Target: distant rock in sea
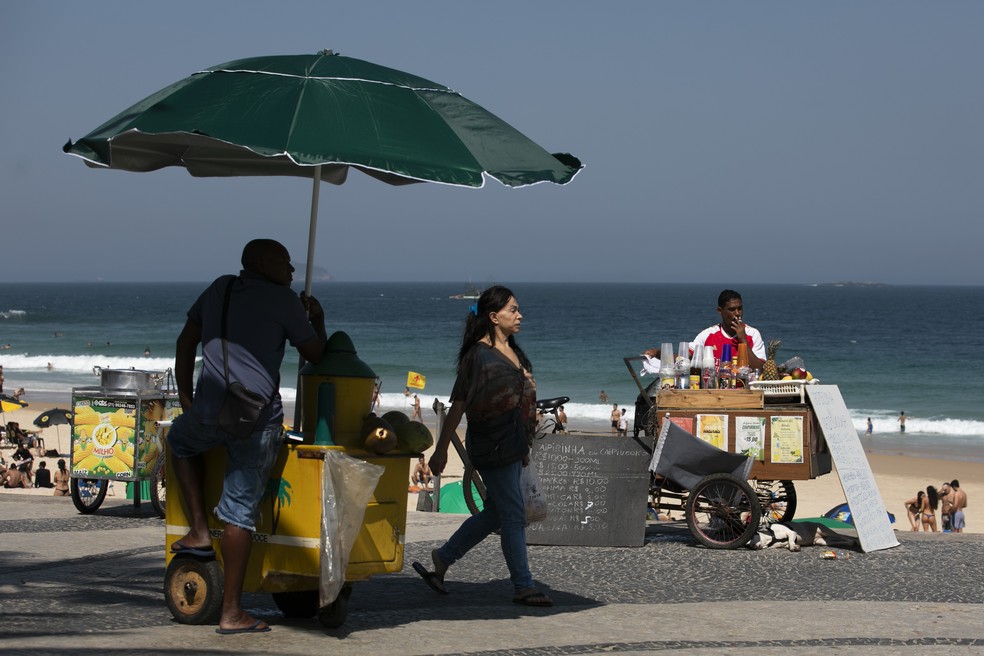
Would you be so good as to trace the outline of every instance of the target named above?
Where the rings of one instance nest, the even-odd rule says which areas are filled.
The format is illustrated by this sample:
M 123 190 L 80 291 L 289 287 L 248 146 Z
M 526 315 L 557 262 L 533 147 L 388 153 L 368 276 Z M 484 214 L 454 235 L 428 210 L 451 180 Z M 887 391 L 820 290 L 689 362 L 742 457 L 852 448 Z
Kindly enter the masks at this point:
M 838 282 L 827 282 L 817 283 L 813 286 L 830 287 L 888 287 L 889 285 L 883 282 L 865 281 L 840 281 Z

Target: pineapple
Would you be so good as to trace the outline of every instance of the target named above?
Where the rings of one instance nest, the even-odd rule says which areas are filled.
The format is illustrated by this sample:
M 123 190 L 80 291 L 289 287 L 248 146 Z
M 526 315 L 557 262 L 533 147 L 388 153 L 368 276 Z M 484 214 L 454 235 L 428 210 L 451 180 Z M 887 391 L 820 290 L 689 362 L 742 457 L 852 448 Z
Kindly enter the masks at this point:
M 762 380 L 779 380 L 779 374 L 775 359 L 776 354 L 778 350 L 782 345 L 781 339 L 770 339 L 766 347 L 767 359 L 763 366 Z

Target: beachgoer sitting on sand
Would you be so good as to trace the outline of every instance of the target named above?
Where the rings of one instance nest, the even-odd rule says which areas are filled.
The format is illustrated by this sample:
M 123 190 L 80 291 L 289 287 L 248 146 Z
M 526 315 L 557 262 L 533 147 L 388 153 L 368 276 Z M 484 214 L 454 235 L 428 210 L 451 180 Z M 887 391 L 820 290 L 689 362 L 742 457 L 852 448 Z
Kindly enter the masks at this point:
M 70 475 L 64 459 L 57 460 L 57 469 L 54 474 L 54 496 L 70 496 Z
M 431 470 L 425 460 L 423 455 L 420 455 L 411 478 L 411 484 L 417 486 L 421 486 L 426 488 L 430 486 L 432 478 Z
M 53 486 L 51 479 L 51 472 L 47 468 L 47 464 L 45 461 L 41 461 L 38 466 L 38 468 L 34 475 L 34 488 L 52 488 Z

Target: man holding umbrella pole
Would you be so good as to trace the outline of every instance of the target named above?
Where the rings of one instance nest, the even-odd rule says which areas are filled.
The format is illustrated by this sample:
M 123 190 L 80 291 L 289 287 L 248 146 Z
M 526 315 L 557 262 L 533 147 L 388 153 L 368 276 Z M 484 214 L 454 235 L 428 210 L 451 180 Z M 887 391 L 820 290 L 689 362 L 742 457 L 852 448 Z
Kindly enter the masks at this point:
M 176 418 L 168 436 L 169 451 L 190 526 L 188 534 L 172 544 L 171 551 L 204 558 L 214 557 L 202 485 L 205 474 L 202 454 L 215 446 L 226 448 L 228 459 L 222 494 L 213 512 L 225 524 L 221 545 L 224 567 L 224 592 L 218 634 L 270 631 L 268 624 L 247 614 L 241 607 L 241 596 L 260 500 L 282 441 L 283 410 L 279 393 L 279 372 L 287 340 L 309 361 L 320 362 L 326 343 L 323 308 L 315 298 L 303 295 L 299 298 L 290 288 L 293 270 L 287 248 L 272 239 L 251 240 L 243 250 L 240 276 L 221 276 L 206 289 L 188 311 L 186 323 L 176 344 L 175 375 L 183 414 Z M 253 431 L 240 438 L 220 427 L 220 412 L 229 388 L 238 384 L 266 400 Z M 193 373 L 199 343 L 202 347 L 202 368 L 193 393 Z

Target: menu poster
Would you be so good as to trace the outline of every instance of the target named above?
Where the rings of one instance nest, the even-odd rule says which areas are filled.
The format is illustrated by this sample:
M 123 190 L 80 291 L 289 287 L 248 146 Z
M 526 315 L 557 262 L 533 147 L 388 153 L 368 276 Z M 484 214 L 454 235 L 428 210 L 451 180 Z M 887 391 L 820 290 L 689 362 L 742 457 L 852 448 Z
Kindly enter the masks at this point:
M 764 461 L 765 455 L 764 443 L 765 439 L 765 417 L 746 417 L 736 416 L 735 421 L 735 453 L 742 454 L 759 461 Z
M 803 450 L 804 432 L 803 416 L 771 416 L 771 462 L 775 463 L 798 464 L 804 462 Z
M 722 450 L 728 451 L 728 415 L 705 415 L 701 414 L 696 416 L 696 428 L 695 436 Z
M 694 432 L 693 427 L 694 420 L 692 417 L 688 417 L 670 416 L 670 421 L 686 431 L 691 434 L 695 433 Z

